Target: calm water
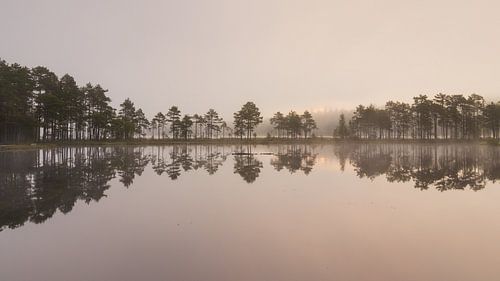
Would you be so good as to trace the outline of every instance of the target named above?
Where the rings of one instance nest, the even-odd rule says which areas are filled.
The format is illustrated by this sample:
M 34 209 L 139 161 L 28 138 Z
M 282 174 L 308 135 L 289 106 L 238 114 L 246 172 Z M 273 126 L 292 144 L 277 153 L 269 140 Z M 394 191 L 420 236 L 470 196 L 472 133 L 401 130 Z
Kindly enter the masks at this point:
M 361 144 L 355 145 L 307 146 L 303 145 L 263 146 L 182 146 L 69 148 L 0 152 L 0 281 L 114 280 L 288 280 L 498 280 L 500 276 L 500 177 L 500 148 L 468 145 L 435 145 Z

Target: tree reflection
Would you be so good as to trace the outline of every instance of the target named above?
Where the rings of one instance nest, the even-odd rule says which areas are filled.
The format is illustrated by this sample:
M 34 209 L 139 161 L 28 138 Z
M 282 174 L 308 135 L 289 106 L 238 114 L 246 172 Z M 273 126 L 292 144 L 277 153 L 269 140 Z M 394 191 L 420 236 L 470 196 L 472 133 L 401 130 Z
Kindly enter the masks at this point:
M 263 170 L 262 155 L 253 152 L 251 146 L 237 147 L 201 145 L 179 145 L 171 146 L 136 147 L 132 146 L 90 147 L 73 147 L 36 150 L 0 152 L 0 231 L 5 228 L 16 228 L 27 222 L 41 223 L 52 217 L 58 211 L 65 213 L 70 212 L 78 201 L 88 203 L 100 201 L 110 187 L 110 181 L 115 178 L 126 187 L 131 186 L 137 176 L 141 176 L 149 164 L 156 175 L 165 176 L 171 180 L 177 180 L 186 172 L 197 171 L 213 175 L 219 171 L 229 155 L 233 155 L 234 164 L 233 172 L 241 177 L 246 183 L 254 183 Z M 372 179 L 383 176 L 389 182 L 412 182 L 415 188 L 422 190 L 433 188 L 440 191 L 469 189 L 475 191 L 483 189 L 488 182 L 494 182 L 500 178 L 500 148 L 487 146 L 453 145 L 372 144 L 360 143 L 331 146 L 340 164 L 341 170 L 350 165 L 358 177 Z M 287 170 L 291 173 L 300 172 L 307 176 L 325 157 L 318 158 L 314 147 L 306 145 L 282 145 L 273 147 L 273 152 L 263 154 L 272 155 L 270 164 L 277 171 Z
M 70 212 L 79 199 L 87 203 L 100 200 L 109 186 L 108 182 L 114 177 L 117 171 L 123 172 L 122 167 L 117 165 L 120 152 L 115 148 L 94 148 L 64 148 L 36 151 L 0 153 L 0 218 L 0 230 L 6 227 L 13 228 L 21 226 L 27 221 L 38 223 L 43 222 L 54 215 L 57 210 L 66 213 Z
M 133 182 L 135 175 L 141 176 L 143 172 L 150 160 L 150 157 L 144 154 L 144 148 L 137 148 L 127 146 L 123 147 L 115 148 L 116 152 L 116 156 L 112 158 L 113 164 L 112 162 L 111 167 L 116 167 L 117 170 L 120 177 L 120 182 L 122 182 L 125 187 L 129 187 Z
M 201 146 L 185 146 L 153 147 L 148 148 L 128 146 L 96 147 L 74 147 L 24 151 L 12 151 L 0 153 L 0 231 L 5 228 L 15 228 L 21 226 L 26 222 L 41 223 L 52 217 L 58 210 L 63 213 L 69 213 L 80 199 L 87 204 L 93 201 L 97 201 L 106 196 L 105 191 L 110 188 L 109 181 L 116 177 L 126 187 L 131 186 L 136 176 L 141 176 L 150 162 L 153 170 L 159 175 L 166 173 L 172 180 L 177 179 L 183 171 L 202 169 L 206 171 L 211 175 L 215 173 L 226 159 L 228 154 L 223 147 Z
M 311 172 L 315 164 L 316 158 L 316 154 L 312 153 L 313 148 L 309 146 L 305 145 L 286 145 L 278 147 L 278 151 L 275 156 L 271 161 L 271 166 L 273 166 L 275 170 L 280 171 L 285 168 L 291 173 L 295 173 L 297 171 L 301 171 L 307 175 Z
M 251 146 L 247 146 L 246 153 L 241 146 L 238 152 L 234 153 L 234 173 L 238 174 L 248 183 L 253 183 L 258 177 L 260 173 L 263 166 L 262 162 L 255 158 L 254 154 L 251 151 Z
M 415 188 L 423 190 L 435 187 L 438 191 L 471 189 L 475 191 L 483 189 L 488 181 L 495 181 L 500 178 L 499 150 L 493 147 L 483 146 L 439 145 L 415 145 L 393 144 L 364 144 L 350 146 L 349 155 L 350 162 L 359 178 L 366 177 L 370 179 L 384 175 L 389 182 L 404 182 L 413 181 Z M 339 151 L 335 152 L 340 158 Z
M 221 146 L 200 146 L 178 145 L 179 146 L 165 147 L 154 147 L 152 153 L 152 169 L 159 175 L 165 173 L 173 180 L 177 179 L 181 176 L 182 172 L 201 169 L 207 171 L 209 175 L 214 175 L 226 160 L 229 153 L 225 151 L 225 148 Z

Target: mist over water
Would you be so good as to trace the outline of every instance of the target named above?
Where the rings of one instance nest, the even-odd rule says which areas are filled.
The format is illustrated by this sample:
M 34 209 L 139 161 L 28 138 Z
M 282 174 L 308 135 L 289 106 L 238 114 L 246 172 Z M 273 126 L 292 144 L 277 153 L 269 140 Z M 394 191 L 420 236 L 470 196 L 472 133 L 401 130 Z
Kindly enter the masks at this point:
M 106 0 L 25 0 L 0 2 L 0 213 L 0 281 L 491 281 L 500 280 L 500 55 L 500 1 L 486 0 L 463 1 L 449 0 L 290 0 Z
M 359 143 L 330 145 L 211 146 L 207 145 L 71 147 L 0 152 L 0 276 L 2 280 L 84 280 L 152 280 L 440 280 L 494 280 L 499 274 L 496 257 L 500 247 L 495 241 L 500 234 L 499 206 L 500 148 L 491 146 L 436 144 Z M 23 267 L 30 263 L 30 271 Z

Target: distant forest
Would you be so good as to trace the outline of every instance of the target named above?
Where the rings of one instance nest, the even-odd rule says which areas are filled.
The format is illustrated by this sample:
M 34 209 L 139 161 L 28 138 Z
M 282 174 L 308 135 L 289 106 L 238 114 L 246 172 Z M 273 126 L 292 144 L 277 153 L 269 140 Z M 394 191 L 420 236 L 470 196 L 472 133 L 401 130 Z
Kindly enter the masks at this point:
M 232 125 L 225 122 L 213 108 L 203 114 L 183 115 L 177 106 L 172 106 L 164 113 L 158 111 L 151 120 L 129 98 L 122 102 L 116 110 L 110 105 L 111 99 L 106 95 L 107 91 L 98 84 L 77 85 L 73 77 L 67 74 L 60 78 L 45 67 L 39 66 L 32 69 L 0 60 L 0 143 L 44 142 L 94 140 L 128 140 L 138 138 L 161 139 L 207 139 L 234 138 L 249 139 L 257 136 L 256 127 L 264 121 L 259 109 L 253 102 L 247 102 L 233 116 Z M 473 94 L 467 97 L 462 95 L 446 95 L 440 93 L 431 98 L 425 95 L 414 97 L 412 104 L 390 101 L 381 109 L 371 105 L 357 107 L 349 121 L 341 113 L 337 127 L 326 135 L 338 138 L 348 139 L 469 139 L 500 138 L 500 102 L 486 102 L 483 97 Z M 280 112 L 275 113 L 269 121 L 268 138 L 313 138 L 318 130 L 318 126 L 311 113 L 306 111 L 301 114 L 294 111 L 285 114 Z
M 462 95 L 447 95 L 440 93 L 431 98 L 423 94 L 413 98 L 413 104 L 391 101 L 387 102 L 384 108 L 377 108 L 372 105 L 368 106 L 359 105 L 354 112 L 352 118 L 347 125 L 342 115 L 335 133 L 341 137 L 381 139 L 465 139 L 470 140 L 474 139 L 489 138 L 499 139 L 500 113 L 500 102 L 493 102 L 487 103 L 482 96 L 475 94 L 466 97 Z

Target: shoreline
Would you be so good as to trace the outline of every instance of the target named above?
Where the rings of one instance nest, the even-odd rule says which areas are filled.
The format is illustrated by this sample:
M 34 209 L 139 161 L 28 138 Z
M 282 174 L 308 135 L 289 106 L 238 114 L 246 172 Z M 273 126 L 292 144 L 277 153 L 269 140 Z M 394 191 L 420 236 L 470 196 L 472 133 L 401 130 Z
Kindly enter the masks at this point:
M 393 144 L 464 144 L 490 145 L 495 146 L 500 145 L 500 141 L 488 139 L 472 140 L 456 140 L 434 139 L 430 140 L 402 139 L 341 139 L 325 138 L 317 137 L 319 138 L 299 139 L 258 138 L 249 140 L 241 139 L 195 139 L 181 140 L 167 139 L 159 140 L 145 139 L 123 140 L 115 140 L 97 141 L 93 140 L 79 141 L 67 141 L 47 142 L 31 143 L 9 144 L 0 145 L 0 151 L 11 150 L 30 149 L 51 148 L 73 146 L 143 146 L 166 145 L 272 145 L 307 144 L 323 145 L 338 144 L 360 144 L 364 143 Z

